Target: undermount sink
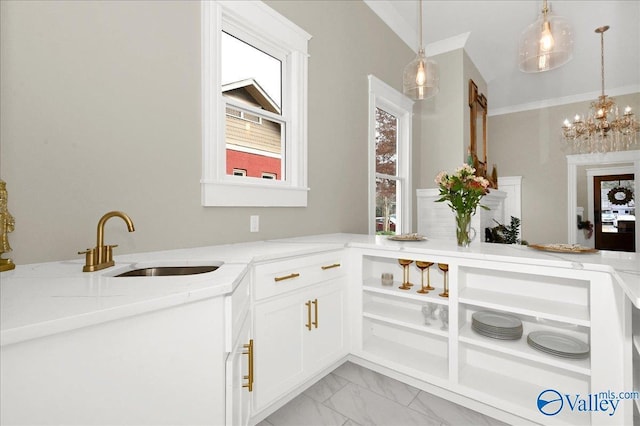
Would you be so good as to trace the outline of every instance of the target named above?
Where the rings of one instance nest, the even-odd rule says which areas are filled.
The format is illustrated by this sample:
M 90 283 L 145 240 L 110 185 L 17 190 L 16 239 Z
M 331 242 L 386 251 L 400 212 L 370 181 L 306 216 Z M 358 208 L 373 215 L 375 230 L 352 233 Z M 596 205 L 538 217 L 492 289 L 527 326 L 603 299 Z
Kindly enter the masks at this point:
M 131 277 L 154 276 L 178 276 L 200 274 L 215 271 L 220 267 L 208 265 L 209 266 L 168 266 L 148 267 L 131 270 L 115 275 L 115 277 Z

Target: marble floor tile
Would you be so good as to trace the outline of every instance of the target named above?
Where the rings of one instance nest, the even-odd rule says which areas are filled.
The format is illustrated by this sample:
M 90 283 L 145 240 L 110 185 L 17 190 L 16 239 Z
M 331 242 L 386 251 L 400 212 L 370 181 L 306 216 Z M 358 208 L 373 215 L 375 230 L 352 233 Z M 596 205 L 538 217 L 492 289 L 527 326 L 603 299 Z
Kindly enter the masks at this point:
M 507 424 L 467 408 L 426 392 L 420 391 L 416 398 L 409 406 L 409 407 L 430 417 L 437 420 L 444 425 L 457 426 L 465 426 L 469 425 L 480 426 L 506 426 Z
M 439 421 L 380 395 L 362 387 L 349 383 L 325 402 L 324 404 L 362 426 L 376 425 L 385 426 L 417 426 L 440 425 Z
M 399 381 L 380 374 L 373 371 L 350 362 L 346 362 L 333 371 L 333 374 L 337 375 L 355 384 L 406 406 L 415 398 L 420 390 Z
M 334 394 L 344 387 L 349 381 L 335 374 L 330 373 L 305 391 L 302 393 L 318 402 L 324 402 Z
M 266 418 L 267 422 L 274 426 L 341 426 L 349 419 L 328 407 L 303 394 L 301 394 L 292 400 L 284 406 Z

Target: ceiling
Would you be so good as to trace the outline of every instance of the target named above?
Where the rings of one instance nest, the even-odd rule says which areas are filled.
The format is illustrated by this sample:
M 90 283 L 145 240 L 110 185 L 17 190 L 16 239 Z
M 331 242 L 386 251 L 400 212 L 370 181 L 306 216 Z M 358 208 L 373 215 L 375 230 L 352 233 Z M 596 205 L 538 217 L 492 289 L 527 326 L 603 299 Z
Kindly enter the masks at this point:
M 605 93 L 611 96 L 640 92 L 640 1 L 590 0 L 548 1 L 552 12 L 567 19 L 573 27 L 574 49 L 572 60 L 560 68 L 545 72 L 529 74 L 519 71 L 517 63 L 519 36 L 526 27 L 535 21 L 542 8 L 542 1 L 524 0 L 496 1 L 424 0 L 423 5 L 423 36 L 427 57 L 450 50 L 463 47 L 488 84 L 489 115 L 493 115 L 573 102 L 592 100 L 601 93 L 600 38 L 593 30 L 606 24 L 612 27 L 604 34 L 605 68 Z M 419 0 L 363 0 L 412 50 L 417 51 L 419 43 Z

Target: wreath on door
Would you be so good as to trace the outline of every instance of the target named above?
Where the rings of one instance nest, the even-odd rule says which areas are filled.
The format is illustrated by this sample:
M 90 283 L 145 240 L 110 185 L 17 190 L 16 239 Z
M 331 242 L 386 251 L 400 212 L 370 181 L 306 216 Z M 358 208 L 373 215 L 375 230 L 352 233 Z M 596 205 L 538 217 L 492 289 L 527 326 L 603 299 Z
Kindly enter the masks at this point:
M 618 205 L 625 205 L 629 203 L 633 198 L 633 191 L 627 188 L 619 187 L 615 187 L 608 192 L 607 196 L 611 204 Z

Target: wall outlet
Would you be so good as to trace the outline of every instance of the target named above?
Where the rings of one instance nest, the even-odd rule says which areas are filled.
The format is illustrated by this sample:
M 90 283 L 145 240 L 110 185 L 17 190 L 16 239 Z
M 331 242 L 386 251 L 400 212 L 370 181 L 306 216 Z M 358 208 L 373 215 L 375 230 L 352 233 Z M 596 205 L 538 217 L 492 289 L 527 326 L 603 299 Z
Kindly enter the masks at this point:
M 259 232 L 259 216 L 257 215 L 254 215 L 250 216 L 250 232 Z

